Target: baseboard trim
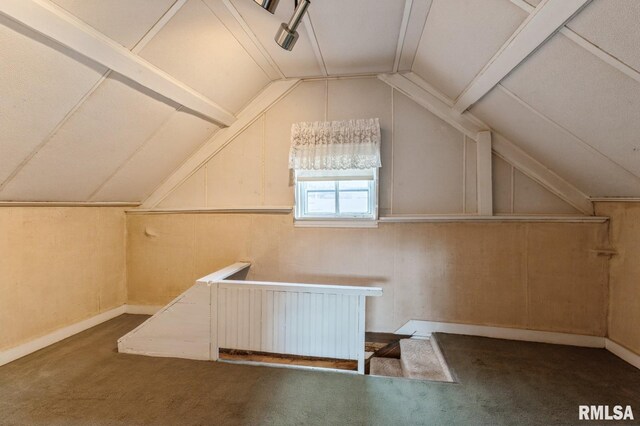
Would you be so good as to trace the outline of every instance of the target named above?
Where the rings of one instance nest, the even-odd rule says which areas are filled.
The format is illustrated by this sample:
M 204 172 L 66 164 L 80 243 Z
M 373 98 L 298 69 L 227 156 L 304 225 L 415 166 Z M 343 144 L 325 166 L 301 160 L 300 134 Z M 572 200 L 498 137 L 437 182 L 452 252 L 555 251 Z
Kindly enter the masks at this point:
M 0 352 L 0 366 L 4 365 L 44 348 L 88 329 L 126 313 L 126 304 L 118 307 L 60 329 L 48 334 L 7 350 Z
M 95 326 L 124 314 L 135 314 L 152 315 L 159 311 L 163 306 L 145 305 L 123 305 L 118 307 L 65 327 L 33 340 L 12 348 L 0 352 L 0 366 L 4 365 L 65 339 Z
M 127 314 L 153 315 L 163 308 L 166 305 L 125 305 Z
M 419 337 L 428 337 L 435 332 L 467 335 L 514 340 L 597 348 L 603 348 L 640 370 L 640 356 L 610 339 L 602 337 L 573 334 L 476 325 L 415 320 L 411 320 L 394 332 L 397 334 L 412 335 Z M 51 345 L 126 313 L 135 314 L 153 315 L 160 310 L 163 306 L 147 305 L 123 305 L 118 307 L 65 327 L 21 345 L 0 352 L 0 366 L 4 365 Z
M 605 348 L 605 338 L 603 337 L 573 334 L 509 328 L 455 323 L 450 323 L 415 320 L 410 320 L 403 326 L 394 333 L 399 334 L 425 336 L 430 336 L 433 332 L 438 332 L 486 337 L 514 340 L 567 345 L 584 347 L 601 348 Z
M 605 342 L 605 346 L 608 351 L 617 356 L 628 363 L 639 369 L 640 369 L 640 355 L 637 354 L 617 343 L 613 341 L 606 337 Z
M 580 347 L 603 348 L 640 370 L 640 355 L 633 352 L 608 338 L 603 337 L 531 330 L 453 323 L 448 323 L 417 320 L 411 320 L 394 332 L 398 334 L 411 335 L 422 337 L 428 337 L 433 333 L 437 332 L 495 338 L 511 340 L 567 345 Z

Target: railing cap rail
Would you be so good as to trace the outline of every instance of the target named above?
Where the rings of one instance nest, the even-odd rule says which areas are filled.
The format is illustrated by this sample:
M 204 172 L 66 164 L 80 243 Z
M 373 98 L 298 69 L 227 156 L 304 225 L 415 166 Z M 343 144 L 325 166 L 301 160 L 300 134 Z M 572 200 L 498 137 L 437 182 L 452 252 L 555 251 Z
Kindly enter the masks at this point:
M 200 283 L 204 283 L 208 284 L 222 280 L 239 272 L 251 266 L 251 263 L 245 262 L 237 262 L 233 264 L 221 269 L 201 278 L 200 278 L 195 282 Z
M 382 288 L 376 287 L 353 286 L 339 285 L 317 284 L 290 283 L 282 282 L 247 281 L 241 280 L 229 280 L 221 279 L 215 282 L 222 288 L 240 286 L 248 288 L 252 288 L 271 289 L 275 291 L 304 292 L 318 293 L 341 294 L 359 295 L 368 296 L 382 296 L 383 292 Z

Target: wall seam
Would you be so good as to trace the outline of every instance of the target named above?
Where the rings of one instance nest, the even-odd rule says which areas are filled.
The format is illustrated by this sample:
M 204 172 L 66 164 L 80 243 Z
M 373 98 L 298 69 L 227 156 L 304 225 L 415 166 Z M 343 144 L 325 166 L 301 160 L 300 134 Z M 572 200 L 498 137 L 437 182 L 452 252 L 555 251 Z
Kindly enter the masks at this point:
M 467 156 L 467 136 L 463 134 L 463 145 L 462 168 L 462 175 L 463 173 L 462 182 L 462 209 L 463 213 L 467 213 L 466 199 L 467 191 L 467 174 L 466 170 Z
M 395 139 L 395 94 L 396 90 L 391 86 L 391 168 L 390 166 L 391 174 L 391 179 L 389 193 L 390 191 L 390 199 L 389 214 L 393 215 L 393 207 L 394 203 L 393 199 L 394 189 L 394 167 L 395 159 L 394 161 Z
M 262 144 L 261 161 L 261 203 L 264 207 L 266 198 L 266 114 L 262 114 L 262 130 L 261 139 L 262 137 L 261 146 Z
M 525 295 L 525 303 L 526 327 L 531 328 L 530 297 L 529 272 L 529 224 L 525 224 L 525 248 L 524 275 Z

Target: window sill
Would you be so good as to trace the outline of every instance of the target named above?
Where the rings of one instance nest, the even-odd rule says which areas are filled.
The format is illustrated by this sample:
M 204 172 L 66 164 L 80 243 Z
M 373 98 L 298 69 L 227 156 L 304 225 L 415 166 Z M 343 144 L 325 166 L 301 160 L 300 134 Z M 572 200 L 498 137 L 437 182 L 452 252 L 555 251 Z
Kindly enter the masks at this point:
M 339 220 L 327 219 L 323 220 L 299 219 L 294 221 L 294 227 L 307 228 L 378 228 L 378 220 L 360 220 L 356 219 L 348 220 Z

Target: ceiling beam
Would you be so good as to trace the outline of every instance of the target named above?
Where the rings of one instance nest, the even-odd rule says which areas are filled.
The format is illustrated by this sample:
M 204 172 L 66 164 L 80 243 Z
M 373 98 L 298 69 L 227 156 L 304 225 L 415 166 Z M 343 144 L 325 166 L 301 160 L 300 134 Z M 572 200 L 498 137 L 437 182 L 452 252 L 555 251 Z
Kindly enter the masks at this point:
M 429 111 L 461 132 L 475 141 L 479 132 L 485 130 L 489 130 L 489 127 L 481 125 L 480 126 L 468 119 L 465 115 L 461 115 L 453 112 L 450 105 L 443 101 L 439 96 L 435 95 L 408 78 L 404 75 L 398 74 L 380 74 L 378 78 L 400 92 L 404 94 Z
M 0 5 L 0 13 L 5 16 L 102 65 L 126 77 L 156 93 L 189 109 L 211 120 L 216 124 L 226 127 L 232 124 L 236 119 L 230 112 L 171 76 L 164 72 L 52 3 L 44 0 L 1 0 Z
M 456 101 L 453 108 L 458 114 L 466 110 L 485 95 L 524 60 L 546 41 L 553 34 L 563 27 L 566 22 L 583 8 L 591 0 L 543 0 L 533 11 L 465 89 Z
M 412 0 L 411 2 L 406 29 L 401 35 L 403 37 L 401 49 L 399 53 L 399 58 L 397 58 L 397 68 L 394 61 L 394 72 L 401 71 L 410 71 L 413 65 L 415 58 L 430 10 L 432 4 L 432 0 Z M 407 5 L 405 5 L 405 14 L 407 11 Z
M 493 215 L 493 182 L 492 159 L 492 135 L 491 131 L 482 131 L 478 133 L 476 146 L 477 150 L 477 193 L 478 215 L 489 216 Z
M 395 73 L 398 72 L 400 60 L 406 37 L 407 33 L 409 19 L 411 14 L 411 10 L 413 2 L 413 0 L 405 0 L 405 4 L 403 12 L 403 16 L 399 33 L 394 62 L 392 71 Z
M 493 151 L 526 175 L 537 182 L 550 191 L 585 214 L 590 215 L 594 213 L 593 204 L 586 195 L 570 183 L 549 169 L 506 138 L 494 132 L 491 144 Z M 453 127 L 457 129 L 471 139 L 477 142 L 480 138 L 479 134 L 491 128 L 467 111 L 460 115 L 451 108 L 452 103 L 441 99 L 443 95 L 438 93 L 431 93 L 430 85 L 419 85 L 420 80 L 411 74 L 404 75 L 398 74 L 380 74 L 378 78 L 410 98 Z
M 494 152 L 520 171 L 526 175 L 539 183 L 547 189 L 583 213 L 589 215 L 594 215 L 594 209 L 593 204 L 588 197 L 568 182 L 559 176 L 504 137 L 497 137 L 492 140 L 492 145 Z
M 284 97 L 300 83 L 299 79 L 273 81 L 238 114 L 238 120 L 229 127 L 220 130 L 186 161 L 170 176 L 142 203 L 141 208 L 146 209 L 153 209 L 182 183 L 190 177 L 236 137 L 258 119 L 274 104 Z
M 89 90 L 58 123 L 53 129 L 18 165 L 7 177 L 4 181 L 0 182 L 0 191 L 10 183 L 35 156 L 44 146 L 48 144 L 59 131 L 75 114 L 81 106 L 85 103 L 110 75 L 112 71 L 108 69 L 93 86 Z M 165 13 L 133 47 L 131 52 L 136 53 L 141 51 L 148 43 L 185 4 L 188 0 L 177 0 Z
M 560 33 L 568 38 L 576 44 L 603 61 L 629 77 L 639 82 L 640 82 L 640 72 L 629 66 L 592 43 L 566 26 L 565 26 L 560 29 Z M 532 13 L 535 8 L 523 0 L 512 0 L 510 1 L 528 13 Z

